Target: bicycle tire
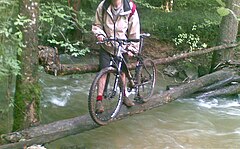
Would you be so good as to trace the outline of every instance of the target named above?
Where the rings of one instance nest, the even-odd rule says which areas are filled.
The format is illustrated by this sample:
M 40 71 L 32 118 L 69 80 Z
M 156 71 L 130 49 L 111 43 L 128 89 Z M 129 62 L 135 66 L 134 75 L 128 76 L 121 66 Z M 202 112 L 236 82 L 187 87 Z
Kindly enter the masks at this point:
M 150 59 L 145 59 L 143 62 L 142 66 L 140 66 L 139 70 L 137 75 L 139 80 L 138 79 L 139 84 L 138 84 L 136 96 L 139 97 L 141 97 L 142 102 L 147 102 L 153 94 L 156 80 L 156 68 L 154 62 Z
M 122 93 L 123 86 L 121 77 L 119 77 L 118 82 L 117 91 L 115 95 L 113 97 L 113 88 L 116 76 L 116 74 L 117 70 L 115 68 L 111 67 L 107 67 L 107 68 L 102 69 L 95 78 L 91 86 L 89 93 L 88 102 L 88 106 L 89 112 L 91 117 L 94 121 L 95 122 L 100 125 L 105 125 L 112 121 L 117 115 L 121 109 L 122 103 L 123 91 Z M 108 75 L 109 77 L 105 84 L 104 98 L 102 101 L 102 102 L 104 106 L 104 112 L 100 113 L 97 113 L 96 110 L 96 101 L 98 84 L 99 80 L 103 75 Z

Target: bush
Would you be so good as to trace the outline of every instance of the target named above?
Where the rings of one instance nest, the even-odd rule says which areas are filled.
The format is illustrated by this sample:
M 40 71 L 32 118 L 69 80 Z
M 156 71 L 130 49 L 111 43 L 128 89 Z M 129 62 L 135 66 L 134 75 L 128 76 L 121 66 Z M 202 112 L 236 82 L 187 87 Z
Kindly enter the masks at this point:
M 175 0 L 174 3 L 174 9 L 179 11 L 184 10 L 197 10 L 201 9 L 203 11 L 210 11 L 215 9 L 218 5 L 219 4 L 215 1 L 217 0 Z
M 57 47 L 61 50 L 64 50 L 64 52 L 68 52 L 72 54 L 71 55 L 75 56 L 82 55 L 86 55 L 84 54 L 90 50 L 84 45 L 84 44 L 81 39 L 81 38 L 76 39 L 72 38 L 73 35 L 69 32 L 78 30 L 81 34 L 82 34 L 88 31 L 85 29 L 87 21 L 91 21 L 92 18 L 87 16 L 85 12 L 81 10 L 76 14 L 72 9 L 65 5 L 63 5 L 59 3 L 52 3 L 46 2 L 48 3 L 42 3 L 40 9 L 41 9 L 39 35 L 41 40 L 40 41 L 41 44 L 45 44 L 52 46 Z M 78 36 L 81 37 L 81 35 Z
M 0 37 L 1 41 L 0 48 L 0 80 L 3 79 L 3 76 L 11 75 L 11 74 L 15 75 L 19 73 L 20 67 L 19 68 L 19 63 L 16 58 L 17 54 L 21 51 L 20 47 L 23 46 L 22 39 L 22 35 L 19 29 L 19 24 L 17 23 L 21 23 L 23 24 L 26 20 L 22 17 L 18 16 L 15 12 L 16 8 L 18 7 L 16 3 L 16 1 L 6 1 L 0 0 L 0 11 L 2 12 L 0 18 Z
M 143 6 L 138 7 L 138 9 L 145 9 L 139 11 L 140 18 L 142 28 L 145 32 L 149 32 L 161 40 L 169 42 L 173 42 L 173 39 L 177 38 L 181 34 L 188 34 L 188 35 L 192 34 L 196 35 L 200 38 L 202 43 L 206 43 L 208 45 L 214 45 L 216 38 L 218 34 L 218 30 L 221 18 L 217 13 L 216 8 L 209 9 L 209 5 L 217 6 L 216 1 L 210 1 L 213 3 L 207 3 L 207 0 L 199 0 L 195 1 L 191 0 L 190 1 L 186 0 L 175 1 L 173 12 L 167 13 L 161 10 L 157 9 L 147 9 Z M 193 26 L 197 26 L 197 30 L 192 30 Z M 179 10 L 180 5 L 183 7 Z M 194 6 L 197 9 L 193 9 Z M 181 48 L 186 46 L 186 45 Z

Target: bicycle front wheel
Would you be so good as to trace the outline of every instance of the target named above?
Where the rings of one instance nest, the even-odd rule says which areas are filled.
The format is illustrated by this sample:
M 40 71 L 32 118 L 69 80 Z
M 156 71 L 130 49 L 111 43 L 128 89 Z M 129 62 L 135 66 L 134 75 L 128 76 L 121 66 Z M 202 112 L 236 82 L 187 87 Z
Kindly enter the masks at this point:
M 121 77 L 117 77 L 117 72 L 115 68 L 111 67 L 107 67 L 100 71 L 98 75 L 95 78 L 92 84 L 89 92 L 88 103 L 88 107 L 91 118 L 98 124 L 101 125 L 105 125 L 107 124 L 115 118 L 120 110 L 122 103 L 123 91 L 122 93 L 123 86 Z M 102 104 L 104 108 L 104 111 L 100 113 L 97 112 L 96 105 L 99 87 L 99 80 L 103 77 L 104 77 L 105 75 L 106 79 L 104 87 L 103 97 Z
M 139 82 L 137 89 L 137 96 L 141 97 L 141 98 L 143 102 L 147 102 L 150 98 L 152 95 L 154 91 L 154 88 L 156 80 L 156 68 L 154 62 L 150 59 L 146 59 L 145 61 L 144 59 L 142 66 L 140 66 L 140 68 L 138 72 L 138 84 Z

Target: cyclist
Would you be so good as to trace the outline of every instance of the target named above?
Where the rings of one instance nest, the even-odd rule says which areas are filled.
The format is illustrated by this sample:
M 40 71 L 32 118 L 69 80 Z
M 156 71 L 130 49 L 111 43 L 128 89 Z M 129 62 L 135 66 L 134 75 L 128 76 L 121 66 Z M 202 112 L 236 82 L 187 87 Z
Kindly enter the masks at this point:
M 95 18 L 94 22 L 92 26 L 92 31 L 96 37 L 98 41 L 103 41 L 104 38 L 135 39 L 140 39 L 140 28 L 139 17 L 134 3 L 130 0 L 103 0 L 98 6 L 96 11 Z M 109 43 L 101 46 L 99 53 L 99 57 L 100 69 L 102 69 L 109 66 L 110 58 L 110 54 L 114 55 L 114 50 L 117 46 L 116 43 Z M 104 111 L 104 107 L 102 103 L 103 97 L 103 92 L 106 80 L 106 76 L 103 76 L 99 82 L 98 89 L 98 93 L 96 105 L 96 112 L 100 113 Z M 123 102 L 127 107 L 131 107 L 135 103 L 126 96 L 126 76 L 124 72 L 126 72 L 126 66 L 123 65 L 123 72 L 121 75 L 123 82 L 124 87 L 123 92 Z M 127 55 L 131 57 L 134 54 L 130 51 L 138 52 L 139 47 L 139 43 L 132 43 L 124 48 L 128 49 Z

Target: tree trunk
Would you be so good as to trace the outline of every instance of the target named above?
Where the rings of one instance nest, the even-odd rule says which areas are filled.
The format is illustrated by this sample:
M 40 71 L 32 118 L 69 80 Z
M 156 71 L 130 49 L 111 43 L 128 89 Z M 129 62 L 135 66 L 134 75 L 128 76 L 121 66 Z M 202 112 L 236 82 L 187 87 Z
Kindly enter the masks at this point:
M 22 50 L 21 55 L 18 55 L 18 59 L 20 62 L 21 72 L 20 70 L 20 75 L 17 76 L 16 85 L 15 97 L 14 104 L 14 110 L 13 114 L 14 120 L 13 127 L 13 131 L 20 130 L 31 126 L 39 122 L 39 110 L 41 93 L 40 92 L 40 88 L 38 84 L 38 49 L 37 47 L 38 43 L 37 32 L 38 28 L 37 23 L 38 23 L 39 5 L 39 0 L 19 0 L 20 8 L 20 15 L 25 17 L 31 21 L 23 25 L 21 29 L 23 36 L 23 44 L 26 46 Z
M 74 14 L 73 16 L 72 14 L 72 18 L 75 23 L 76 24 L 72 24 L 76 26 L 76 28 L 72 31 L 70 33 L 70 38 L 72 38 L 72 40 L 77 40 L 75 41 L 82 40 L 82 33 L 81 28 L 78 24 L 78 15 L 81 5 L 81 0 L 68 0 L 68 6 L 73 8 Z
M 171 12 L 173 8 L 173 2 L 175 1 L 171 0 L 162 0 L 163 6 L 164 11 L 167 12 Z
M 218 45 L 227 44 L 235 43 L 237 35 L 238 31 L 238 21 L 236 17 L 238 17 L 240 14 L 239 4 L 240 0 L 225 0 L 226 5 L 231 11 L 229 15 L 223 17 L 220 25 L 219 38 Z M 223 63 L 226 61 L 233 60 L 233 49 L 229 49 L 231 50 L 215 51 L 213 54 L 212 64 L 211 68 L 211 72 L 213 72 L 215 68 L 219 63 Z
M 81 0 L 68 0 L 68 6 L 73 8 L 73 9 L 77 16 L 77 13 L 80 9 L 81 4 Z
M 0 146 L 1 149 L 18 147 L 19 148 L 23 147 L 24 145 L 41 144 L 54 141 L 54 140 L 62 138 L 71 135 L 84 132 L 95 128 L 100 127 L 94 123 L 88 114 L 81 116 L 70 119 L 58 121 L 52 123 L 30 128 L 22 131 L 3 135 L 2 137 L 6 140 L 12 142 L 16 142 L 14 143 Z M 155 108 L 180 98 L 188 96 L 196 92 L 202 88 L 223 80 L 226 80 L 233 77 L 237 74 L 233 71 L 229 70 L 221 70 L 197 79 L 197 80 L 179 86 L 167 91 L 162 92 L 161 94 L 155 95 L 146 103 L 142 104 L 137 104 L 131 108 L 127 108 L 123 106 L 119 114 L 114 121 L 126 118 L 126 117 L 143 112 L 150 109 Z M 21 139 L 25 141 L 17 142 Z

